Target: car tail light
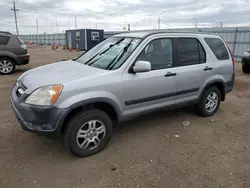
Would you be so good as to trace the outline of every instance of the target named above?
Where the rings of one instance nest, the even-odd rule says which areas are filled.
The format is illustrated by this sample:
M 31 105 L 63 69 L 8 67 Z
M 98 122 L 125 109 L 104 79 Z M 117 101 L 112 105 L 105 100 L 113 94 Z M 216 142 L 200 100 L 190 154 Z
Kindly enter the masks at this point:
M 232 53 L 229 47 L 229 46 L 225 40 L 225 42 L 229 52 L 232 59 L 233 69 L 233 73 L 235 70 L 235 61 Z
M 30 57 L 30 55 L 26 55 L 25 54 L 24 59 L 29 59 Z

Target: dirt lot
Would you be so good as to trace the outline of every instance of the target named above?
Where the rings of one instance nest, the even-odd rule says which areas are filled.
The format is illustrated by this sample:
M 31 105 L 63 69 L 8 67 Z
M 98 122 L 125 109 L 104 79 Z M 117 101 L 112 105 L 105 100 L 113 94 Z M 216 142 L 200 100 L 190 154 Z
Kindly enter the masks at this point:
M 195 115 L 190 108 L 186 108 L 172 111 L 163 111 L 125 123 L 116 128 L 112 140 L 106 149 L 100 153 L 91 157 L 79 159 L 67 153 L 61 141 L 54 141 L 23 131 L 15 118 L 10 106 L 9 97 L 10 88 L 19 75 L 29 69 L 63 59 L 76 57 L 77 53 L 70 53 L 60 50 L 55 52 L 45 47 L 33 47 L 28 49 L 31 55 L 31 62 L 27 67 L 18 69 L 16 74 L 0 77 L 0 188 L 79 188 L 87 188 L 142 187 L 201 188 L 205 187 L 246 188 L 250 187 L 250 128 L 249 123 L 250 105 L 250 75 L 242 75 L 240 64 L 236 65 L 237 75 L 234 91 L 229 94 L 217 113 L 214 117 L 204 118 Z M 180 124 L 186 120 L 190 121 L 189 127 L 184 127 Z M 117 168 L 116 172 L 110 169 L 113 165 Z

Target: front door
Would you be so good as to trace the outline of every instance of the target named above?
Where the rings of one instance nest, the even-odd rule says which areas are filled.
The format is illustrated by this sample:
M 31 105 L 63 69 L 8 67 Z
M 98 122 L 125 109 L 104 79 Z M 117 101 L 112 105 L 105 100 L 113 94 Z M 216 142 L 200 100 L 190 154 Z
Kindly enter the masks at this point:
M 135 73 L 137 74 L 125 72 L 123 75 L 123 93 L 124 111 L 125 109 L 124 115 L 127 116 L 152 110 L 158 108 L 170 105 L 174 105 L 176 96 L 178 76 L 178 68 L 173 67 L 173 40 L 169 38 L 163 38 L 159 39 L 155 39 L 149 42 L 137 58 L 136 61 L 142 60 L 147 61 L 151 63 L 151 72 Z

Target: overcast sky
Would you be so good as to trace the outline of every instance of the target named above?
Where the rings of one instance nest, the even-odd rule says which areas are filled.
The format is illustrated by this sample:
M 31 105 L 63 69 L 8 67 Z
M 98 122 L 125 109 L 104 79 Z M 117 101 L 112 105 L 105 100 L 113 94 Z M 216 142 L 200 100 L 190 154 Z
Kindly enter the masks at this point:
M 76 15 L 78 28 L 101 28 L 105 30 L 121 30 L 130 22 L 131 30 L 148 29 L 153 29 L 157 28 L 157 21 L 159 16 L 161 20 L 161 28 L 195 27 L 196 19 L 198 22 L 198 27 L 217 27 L 222 21 L 224 26 L 250 26 L 250 0 L 58 0 L 16 0 L 16 8 L 20 9 L 17 13 L 19 32 L 21 34 L 30 34 L 36 33 L 36 18 L 38 21 L 39 29 L 39 33 L 49 33 L 56 32 L 56 16 L 58 21 L 58 31 L 63 32 L 68 29 L 72 29 L 75 27 L 74 14 Z M 0 0 L 0 30 L 5 30 L 15 32 L 14 12 L 10 10 L 13 5 L 13 0 Z

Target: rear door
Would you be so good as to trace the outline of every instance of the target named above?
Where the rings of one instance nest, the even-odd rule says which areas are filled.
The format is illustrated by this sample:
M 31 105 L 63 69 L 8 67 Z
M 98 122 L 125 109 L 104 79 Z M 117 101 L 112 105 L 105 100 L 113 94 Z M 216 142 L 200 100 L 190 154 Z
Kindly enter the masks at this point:
M 213 74 L 213 68 L 207 65 L 207 57 L 206 52 L 201 42 L 198 38 L 194 37 L 180 37 L 175 40 L 177 40 L 177 47 L 176 45 L 177 52 L 177 64 L 179 76 L 178 77 L 178 87 L 176 103 L 178 104 L 197 100 L 199 96 L 198 95 L 199 91 L 203 85 L 206 80 Z

